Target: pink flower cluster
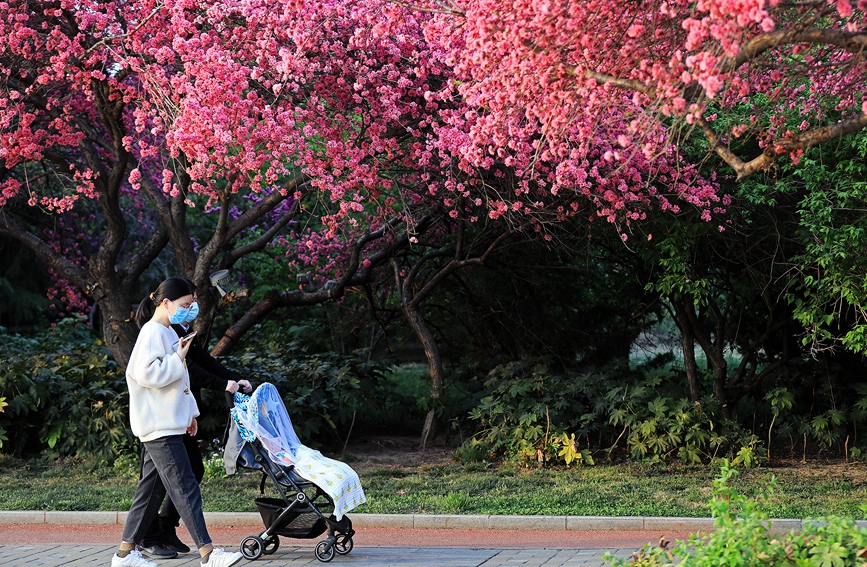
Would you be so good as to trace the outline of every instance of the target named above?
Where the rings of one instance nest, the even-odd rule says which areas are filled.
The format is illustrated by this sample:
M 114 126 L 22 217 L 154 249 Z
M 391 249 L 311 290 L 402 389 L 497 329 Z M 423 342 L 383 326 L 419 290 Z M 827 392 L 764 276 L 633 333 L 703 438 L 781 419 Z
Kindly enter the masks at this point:
M 773 36 L 779 30 L 794 32 L 825 9 L 821 2 L 782 6 L 780 0 L 671 0 L 655 3 L 601 1 L 557 2 L 526 0 L 459 0 L 427 25 L 426 37 L 444 47 L 446 64 L 455 71 L 459 91 L 471 110 L 453 114 L 450 123 L 464 135 L 452 150 L 462 156 L 466 167 L 483 167 L 493 159 L 516 167 L 520 173 L 534 172 L 536 180 L 558 195 L 570 190 L 589 198 L 603 217 L 613 220 L 619 211 L 631 211 L 626 218 L 639 214 L 636 207 L 656 198 L 664 211 L 674 205 L 650 190 L 659 183 L 661 172 L 673 168 L 682 174 L 667 192 L 712 212 L 717 202 L 712 181 L 698 179 L 694 170 L 682 169 L 675 147 L 684 127 L 704 118 L 710 102 L 718 113 L 736 109 L 750 97 L 767 103 L 755 109 L 759 119 L 718 134 L 724 140 L 750 131 L 767 140 L 784 140 L 796 132 L 825 124 L 829 101 L 839 101 L 834 109 L 845 117 L 864 112 L 863 86 L 867 69 L 859 49 L 842 47 L 847 43 L 863 45 L 866 2 L 832 1 L 838 19 L 818 20 L 829 29 L 827 34 L 805 34 L 803 40 Z M 568 183 L 542 175 L 547 164 L 569 173 Z M 773 121 L 791 114 L 801 112 L 785 129 Z M 800 149 L 789 152 L 797 160 Z
M 0 1 L 0 70 L 5 97 L 0 97 L 0 160 L 15 173 L 0 185 L 0 207 L 19 197 L 56 215 L 75 209 L 85 200 L 105 198 L 111 167 L 126 163 L 122 192 L 143 227 L 153 221 L 142 203 L 149 187 L 211 212 L 234 195 L 267 195 L 300 173 L 309 178 L 303 202 L 321 215 L 322 231 L 294 234 L 280 242 L 296 262 L 335 271 L 353 239 L 397 216 L 409 232 L 424 214 L 477 222 L 509 222 L 511 226 L 545 233 L 545 225 L 580 215 L 626 227 L 655 213 L 676 213 L 686 206 L 699 208 L 707 221 L 724 211 L 728 198 L 679 153 L 680 128 L 703 117 L 711 101 L 722 113 L 758 93 L 770 101 L 750 124 L 735 124 L 727 136 L 761 135 L 763 144 L 776 148 L 777 138 L 822 124 L 829 113 L 863 112 L 864 63 L 844 50 L 798 44 L 796 59 L 781 46 L 742 66 L 730 64 L 748 42 L 793 25 L 816 5 L 778 10 L 779 0 L 668 0 L 656 3 L 610 1 L 456 0 L 447 11 L 439 1 L 413 8 L 385 0 L 58 0 L 34 12 L 32 1 Z M 838 0 L 834 29 L 862 33 L 865 1 Z M 32 183 L 33 164 L 49 164 L 57 183 Z M 794 108 L 802 114 L 793 125 L 784 120 Z M 120 128 L 106 117 L 122 115 Z

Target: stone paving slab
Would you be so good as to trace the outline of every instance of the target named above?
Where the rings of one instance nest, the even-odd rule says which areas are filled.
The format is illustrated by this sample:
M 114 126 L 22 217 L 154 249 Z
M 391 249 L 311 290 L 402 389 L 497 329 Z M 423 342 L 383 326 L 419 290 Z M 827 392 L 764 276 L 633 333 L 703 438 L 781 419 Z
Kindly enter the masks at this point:
M 602 567 L 608 564 L 601 557 L 607 550 L 588 550 L 541 548 L 503 549 L 467 548 L 383 547 L 357 548 L 347 555 L 336 557 L 330 564 L 336 567 L 343 565 L 350 567 Z M 99 565 L 108 566 L 117 546 L 104 544 L 54 544 L 50 545 L 0 545 L 0 565 L 7 567 L 91 567 Z M 265 567 L 288 566 L 295 567 L 324 565 L 313 554 L 312 549 L 289 546 L 282 546 L 274 553 L 254 561 L 242 560 L 237 566 Z M 164 560 L 157 562 L 160 567 L 199 567 L 198 557 L 194 552 L 171 560 Z M 623 558 L 630 556 L 634 549 L 616 549 L 611 551 L 617 556 Z
M 110 559 L 116 547 L 103 544 L 55 544 L 30 546 L 24 545 L 0 545 L 0 565 L 4 565 L 27 567 L 35 566 L 56 567 L 71 565 L 77 566 L 92 565 L 110 565 Z

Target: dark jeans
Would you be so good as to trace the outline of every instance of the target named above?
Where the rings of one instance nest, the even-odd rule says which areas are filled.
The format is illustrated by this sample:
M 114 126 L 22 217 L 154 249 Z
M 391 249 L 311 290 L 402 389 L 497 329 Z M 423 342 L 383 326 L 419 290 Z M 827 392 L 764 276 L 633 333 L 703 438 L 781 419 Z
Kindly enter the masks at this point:
M 211 543 L 204 519 L 199 484 L 194 474 L 182 435 L 174 435 L 142 443 L 141 477 L 138 483 L 134 498 L 125 523 L 122 540 L 126 542 L 141 544 L 147 530 L 156 516 L 167 492 L 198 548 Z
M 179 526 L 180 514 L 170 498 L 166 498 L 158 515 L 153 520 L 143 538 L 143 544 L 147 548 L 161 542 L 163 530 L 170 527 L 175 528 Z M 200 483 L 204 475 L 204 463 L 196 439 L 187 434 L 183 434 L 183 441 L 196 481 Z

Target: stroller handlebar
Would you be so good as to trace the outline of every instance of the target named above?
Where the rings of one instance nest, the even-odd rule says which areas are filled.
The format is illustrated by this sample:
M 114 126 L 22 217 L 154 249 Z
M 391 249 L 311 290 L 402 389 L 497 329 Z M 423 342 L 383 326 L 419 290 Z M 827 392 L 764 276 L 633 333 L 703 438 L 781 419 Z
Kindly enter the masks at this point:
M 234 408 L 234 394 L 226 390 L 224 393 L 226 403 L 229 409 Z M 249 387 L 239 386 L 238 391 L 247 394 L 252 394 L 254 389 L 251 384 Z

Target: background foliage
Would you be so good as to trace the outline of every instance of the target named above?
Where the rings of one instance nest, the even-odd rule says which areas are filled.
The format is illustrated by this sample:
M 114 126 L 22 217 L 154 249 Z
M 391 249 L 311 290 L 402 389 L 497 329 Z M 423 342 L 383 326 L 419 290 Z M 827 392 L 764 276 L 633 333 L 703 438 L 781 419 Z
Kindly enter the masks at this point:
M 312 445 L 341 449 L 352 436 L 373 432 L 418 432 L 429 410 L 440 425 L 440 437 L 465 464 L 507 459 L 525 466 L 552 465 L 582 466 L 605 460 L 706 463 L 725 457 L 748 467 L 777 459 L 861 458 L 867 448 L 863 433 L 867 416 L 867 368 L 863 356 L 867 267 L 863 262 L 867 217 L 864 205 L 866 137 L 861 135 L 805 152 L 797 166 L 785 164 L 740 184 L 722 180 L 734 196 L 724 231 L 696 221 L 697 211 L 644 221 L 625 244 L 615 228 L 576 220 L 549 233 L 550 239 L 509 239 L 484 263 L 444 276 L 423 303 L 422 312 L 442 355 L 446 382 L 440 397 L 432 397 L 425 352 L 401 314 L 400 298 L 387 265 L 372 267 L 374 276 L 338 300 L 287 309 L 256 324 L 223 362 L 255 382 L 272 381 L 283 394 L 301 436 Z M 17 454 L 92 455 L 109 460 L 132 445 L 126 422 L 126 390 L 123 377 L 89 320 L 68 316 L 47 300 L 51 280 L 33 260 L 3 243 L 10 259 L 0 283 L 0 313 L 3 317 L 0 378 L 0 450 Z M 291 274 L 290 266 L 272 263 L 264 252 L 241 264 L 234 277 L 256 303 Z M 227 414 L 222 398 L 208 395 L 201 428 L 209 444 L 221 438 Z M 210 331 L 213 341 L 247 308 L 238 301 L 219 310 Z M 420 247 L 412 258 L 449 249 Z M 288 253 L 290 240 L 282 240 L 272 252 Z M 173 273 L 168 256 L 160 269 Z

